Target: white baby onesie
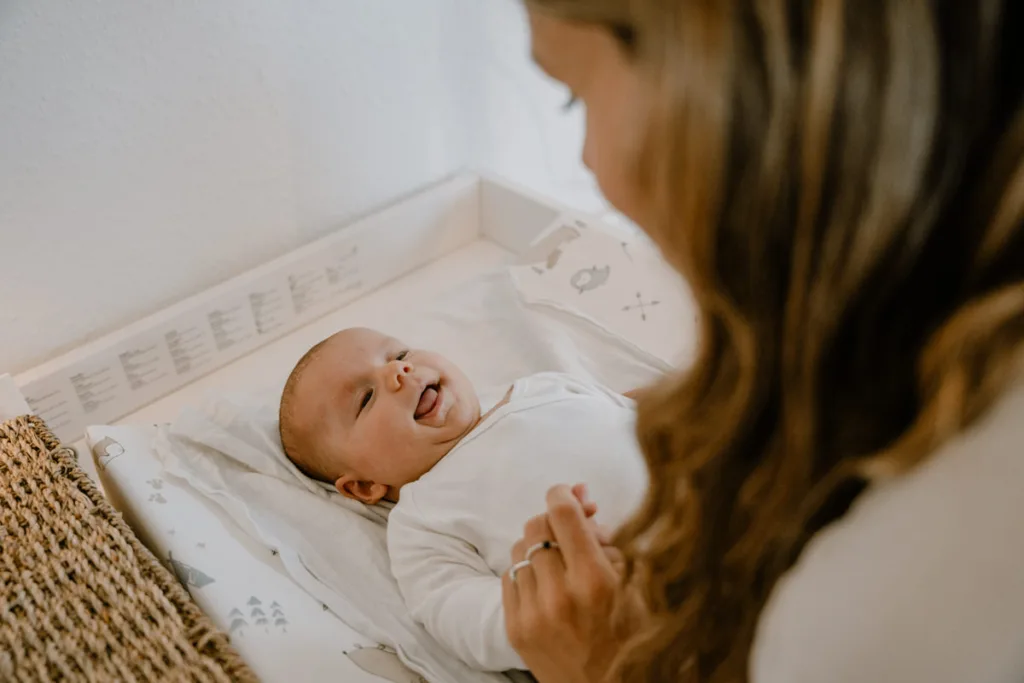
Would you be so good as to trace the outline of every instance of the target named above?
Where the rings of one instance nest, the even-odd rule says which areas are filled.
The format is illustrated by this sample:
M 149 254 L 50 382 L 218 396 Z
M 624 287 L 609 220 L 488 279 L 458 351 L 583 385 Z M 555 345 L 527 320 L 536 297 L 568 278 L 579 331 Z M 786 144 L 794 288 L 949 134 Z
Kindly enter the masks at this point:
M 508 402 L 483 421 L 422 478 L 401 488 L 400 499 L 389 517 L 387 537 L 392 570 L 410 612 L 437 640 L 475 669 L 498 671 L 526 668 L 508 641 L 502 606 L 500 577 L 509 567 L 511 549 L 529 518 L 544 511 L 546 491 L 554 485 L 584 482 L 599 508 L 597 522 L 615 529 L 639 507 L 647 486 L 647 470 L 635 438 L 635 402 L 598 385 L 558 373 L 540 373 L 515 382 Z

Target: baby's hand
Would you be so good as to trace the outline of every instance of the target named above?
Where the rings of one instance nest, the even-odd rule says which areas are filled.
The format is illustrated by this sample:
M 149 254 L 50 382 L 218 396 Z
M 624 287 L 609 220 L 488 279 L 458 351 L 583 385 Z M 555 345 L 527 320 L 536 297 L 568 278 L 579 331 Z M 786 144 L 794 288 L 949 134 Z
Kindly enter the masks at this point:
M 579 483 L 571 488 L 573 494 L 580 503 L 582 507 L 589 524 L 593 528 L 598 539 L 602 546 L 611 546 L 612 534 L 610 530 L 597 524 L 594 518 L 598 510 L 596 502 L 590 500 L 586 484 Z
M 597 504 L 589 500 L 589 496 L 586 484 L 579 483 L 572 487 L 572 493 L 580 503 L 587 518 L 593 517 L 597 511 Z

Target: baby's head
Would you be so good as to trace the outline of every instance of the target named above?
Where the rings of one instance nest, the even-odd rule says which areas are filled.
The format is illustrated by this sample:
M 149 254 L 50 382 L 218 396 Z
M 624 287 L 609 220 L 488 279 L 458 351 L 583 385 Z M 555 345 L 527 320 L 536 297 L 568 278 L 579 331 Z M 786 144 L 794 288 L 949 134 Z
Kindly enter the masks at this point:
M 454 364 L 437 354 L 410 348 L 398 341 L 371 329 L 353 328 L 339 332 L 313 347 L 295 366 L 285 386 L 280 405 L 280 435 L 286 455 L 308 476 L 334 485 L 342 494 L 372 505 L 383 498 L 396 499 L 398 489 L 428 472 L 480 419 L 480 402 L 470 381 Z

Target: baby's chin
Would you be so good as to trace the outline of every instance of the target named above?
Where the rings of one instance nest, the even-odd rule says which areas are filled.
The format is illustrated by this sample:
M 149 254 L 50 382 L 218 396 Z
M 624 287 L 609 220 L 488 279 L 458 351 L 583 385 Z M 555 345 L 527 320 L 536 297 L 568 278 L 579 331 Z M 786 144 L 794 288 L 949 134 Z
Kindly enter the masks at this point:
M 480 403 L 474 392 L 467 395 L 459 395 L 449 410 L 443 426 L 446 441 L 452 440 L 456 441 L 464 436 L 475 427 L 480 417 Z
M 479 398 L 474 389 L 470 388 L 459 391 L 457 395 L 457 404 L 453 407 L 457 409 L 465 416 L 465 420 L 475 423 L 479 418 L 481 410 L 481 404 Z

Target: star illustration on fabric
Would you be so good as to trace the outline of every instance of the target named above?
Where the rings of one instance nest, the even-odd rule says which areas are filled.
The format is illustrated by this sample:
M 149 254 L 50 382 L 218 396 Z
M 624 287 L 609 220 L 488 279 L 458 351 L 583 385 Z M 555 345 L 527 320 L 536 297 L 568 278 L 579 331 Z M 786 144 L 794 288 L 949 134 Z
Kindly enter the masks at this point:
M 642 321 L 646 321 L 647 317 L 648 309 L 658 306 L 662 302 L 655 300 L 645 301 L 641 293 L 637 291 L 636 296 L 636 303 L 622 307 L 622 311 L 627 312 L 637 310 L 639 310 Z

